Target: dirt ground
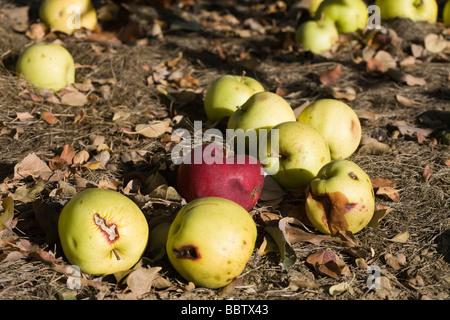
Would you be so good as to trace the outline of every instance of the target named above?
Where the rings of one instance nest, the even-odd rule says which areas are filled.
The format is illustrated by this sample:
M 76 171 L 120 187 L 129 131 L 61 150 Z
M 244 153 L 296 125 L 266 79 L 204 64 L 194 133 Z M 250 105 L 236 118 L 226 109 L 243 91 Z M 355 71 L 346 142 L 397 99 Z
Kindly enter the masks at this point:
M 109 1 L 95 1 L 96 8 L 103 8 L 101 27 L 92 32 L 82 30 L 71 36 L 42 30 L 37 17 L 38 1 L 0 1 L 0 190 L 4 214 L 13 208 L 4 199 L 13 199 L 14 219 L 8 221 L 10 230 L 0 230 L 0 300 L 110 299 L 193 300 L 237 299 L 272 300 L 448 300 L 450 292 L 450 151 L 448 134 L 450 130 L 450 47 L 435 49 L 450 38 L 450 30 L 441 24 L 414 23 L 405 19 L 383 21 L 381 30 L 345 35 L 328 55 L 314 55 L 301 49 L 294 41 L 295 27 L 309 18 L 302 1 L 125 1 L 115 8 Z M 203 108 L 203 94 L 213 80 L 224 74 L 243 74 L 259 79 L 267 90 L 281 94 L 297 111 L 306 104 L 320 98 L 337 98 L 349 104 L 359 115 L 363 131 L 362 143 L 350 159 L 366 171 L 374 183 L 378 220 L 355 235 L 319 241 L 318 232 L 306 223 L 298 228 L 312 236 L 312 241 L 285 242 L 281 252 L 264 250 L 264 240 L 272 240 L 267 229 L 286 217 L 302 221 L 303 193 L 264 190 L 265 201 L 259 201 L 252 213 L 259 229 L 255 251 L 241 277 L 225 288 L 213 290 L 194 286 L 178 276 L 163 254 L 147 251 L 141 261 L 129 275 L 98 277 L 84 274 L 81 289 L 68 289 L 67 261 L 62 252 L 56 232 L 56 220 L 63 205 L 81 189 L 92 186 L 114 189 L 127 195 L 141 207 L 151 227 L 174 216 L 183 203 L 175 191 L 176 167 L 169 157 L 174 144 L 171 134 L 178 127 L 192 129 L 193 120 L 203 120 L 205 130 L 209 125 L 224 129 L 224 123 L 207 123 Z M 76 86 L 57 94 L 34 90 L 14 74 L 15 61 L 27 44 L 41 40 L 61 42 L 72 54 L 76 63 Z M 333 254 L 331 264 L 313 265 L 308 258 L 324 249 Z M 30 176 L 23 176 L 24 167 L 33 172 Z M 380 288 L 369 288 L 367 283 L 378 283 Z

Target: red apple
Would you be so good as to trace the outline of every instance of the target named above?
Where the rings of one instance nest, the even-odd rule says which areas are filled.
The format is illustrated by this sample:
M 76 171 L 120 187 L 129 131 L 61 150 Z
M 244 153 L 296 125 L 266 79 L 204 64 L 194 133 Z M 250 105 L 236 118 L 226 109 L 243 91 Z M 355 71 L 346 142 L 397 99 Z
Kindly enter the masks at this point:
M 258 160 L 250 155 L 240 154 L 228 156 L 220 146 L 216 144 L 204 144 L 195 148 L 187 155 L 185 159 L 178 168 L 177 179 L 178 192 L 189 202 L 197 198 L 210 197 L 219 197 L 231 200 L 239 204 L 248 211 L 252 209 L 258 200 L 263 187 L 264 179 L 262 166 Z

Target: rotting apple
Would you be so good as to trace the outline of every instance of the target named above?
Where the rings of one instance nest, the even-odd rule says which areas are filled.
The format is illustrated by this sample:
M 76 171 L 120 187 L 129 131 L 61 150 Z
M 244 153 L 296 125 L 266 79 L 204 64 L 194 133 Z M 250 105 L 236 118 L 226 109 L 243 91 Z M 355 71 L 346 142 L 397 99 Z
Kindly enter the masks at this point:
M 317 9 L 315 18 L 316 20 L 323 19 L 328 19 L 335 22 L 339 33 L 343 33 L 356 32 L 364 29 L 368 20 L 368 9 L 363 0 L 323 0 Z
M 58 91 L 66 86 L 75 82 L 75 66 L 73 57 L 67 49 L 58 44 L 46 42 L 40 42 L 27 47 L 20 55 L 16 63 L 16 73 L 19 77 L 23 77 L 34 86 L 40 88 L 44 88 Z
M 211 288 L 220 288 L 230 283 L 235 279 L 240 276 L 253 252 L 257 234 L 256 225 L 251 215 L 241 206 L 230 200 L 218 197 L 206 197 L 191 201 L 180 209 L 170 227 L 166 247 L 167 256 L 175 269 L 185 280 L 190 281 L 199 286 Z
M 229 119 L 227 126 L 228 129 L 242 129 L 244 132 L 248 130 L 253 130 L 257 131 L 261 129 L 268 129 L 282 122 L 291 121 L 296 119 L 295 114 L 290 104 L 286 100 L 276 93 L 266 91 L 253 94 L 242 106 L 235 111 Z
M 249 76 L 223 75 L 214 81 L 208 89 L 207 89 L 204 100 L 204 109 L 208 119 L 213 121 L 217 121 L 230 116 L 255 93 L 265 91 L 265 90 L 261 83 Z
M 438 13 L 438 5 L 436 0 L 398 0 L 394 1 L 390 0 L 376 0 L 375 3 L 380 9 L 381 18 L 385 19 L 398 18 L 407 18 L 415 22 L 424 21 L 431 23 L 435 23 L 437 21 Z
M 89 30 L 93 30 L 97 24 L 97 13 L 91 1 L 92 0 L 44 0 L 41 4 L 39 10 L 39 15 L 40 19 L 54 30 L 66 33 L 67 34 L 72 34 L 75 30 L 83 28 Z
M 354 234 L 362 230 L 371 220 L 374 212 L 375 202 L 375 197 L 370 178 L 356 163 L 348 160 L 334 160 L 321 168 L 316 177 L 311 182 L 308 188 L 305 207 L 308 219 L 321 233 L 328 234 L 336 234 L 340 232 L 350 231 Z
M 334 22 L 326 19 L 317 20 L 311 20 L 307 21 L 300 25 L 296 32 L 295 38 L 297 43 L 301 44 L 303 49 L 308 50 L 314 53 L 319 54 L 323 53 L 330 50 L 333 46 L 339 39 L 339 34 Z
M 146 218 L 138 206 L 130 199 L 119 192 L 107 189 L 90 188 L 82 191 L 70 200 L 62 209 L 58 222 L 58 231 L 61 244 L 64 254 L 71 264 L 78 266 L 82 272 L 97 275 L 105 275 L 127 270 L 136 264 L 144 253 L 148 242 L 149 228 Z
M 310 125 L 320 132 L 326 141 L 330 149 L 331 160 L 345 159 L 351 156 L 359 146 L 361 140 L 362 132 L 361 125 L 358 117 L 354 110 L 347 104 L 337 99 L 320 99 L 310 104 L 302 110 L 297 120 Z
M 189 202 L 198 198 L 207 197 L 220 197 L 229 199 L 239 204 L 248 211 L 252 209 L 257 202 L 262 191 L 264 182 L 264 176 L 262 167 L 259 161 L 250 155 L 242 154 L 235 154 L 227 155 L 227 152 L 219 145 L 213 143 L 200 145 L 193 149 L 191 153 L 185 157 L 191 161 L 183 161 L 178 168 L 177 177 L 177 185 L 179 193 Z M 201 156 L 200 162 L 195 160 L 196 154 Z
M 321 167 L 331 160 L 328 145 L 320 133 L 310 125 L 295 121 L 289 121 L 274 126 L 268 133 L 269 137 L 276 129 L 279 137 L 278 154 L 276 154 L 272 147 L 272 139 L 268 138 L 267 148 L 267 152 L 259 159 L 263 166 L 265 171 L 284 189 L 297 189 L 306 188 L 319 171 Z

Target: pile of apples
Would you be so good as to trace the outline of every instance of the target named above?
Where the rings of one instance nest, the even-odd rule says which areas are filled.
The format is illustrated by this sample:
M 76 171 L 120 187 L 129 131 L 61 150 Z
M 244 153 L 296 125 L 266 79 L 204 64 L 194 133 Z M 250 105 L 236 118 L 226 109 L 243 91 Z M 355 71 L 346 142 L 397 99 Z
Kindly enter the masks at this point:
M 295 38 L 297 43 L 301 44 L 302 48 L 317 54 L 321 54 L 331 50 L 334 45 L 338 42 L 340 34 L 355 32 L 359 32 L 365 29 L 367 25 L 369 17 L 369 13 L 368 8 L 363 0 L 311 0 L 309 11 L 310 16 L 312 19 L 303 23 L 297 28 Z M 431 23 L 436 23 L 438 16 L 438 5 L 436 0 L 376 0 L 374 5 L 378 7 L 376 10 L 382 19 L 403 18 L 407 18 L 415 22 L 424 21 Z M 450 2 L 447 2 L 443 12 L 443 22 L 450 25 Z
M 330 99 L 318 100 L 305 107 L 297 118 L 289 103 L 279 95 L 268 91 L 255 79 L 246 76 L 224 75 L 213 82 L 206 92 L 204 103 L 205 114 L 212 122 L 228 118 L 227 128 L 245 132 L 265 132 L 265 145 L 258 150 L 258 156 L 229 153 L 226 147 L 211 143 L 197 146 L 178 167 L 177 189 L 187 201 L 170 225 L 165 224 L 156 238 L 150 234 L 147 218 L 134 202 L 119 192 L 102 189 L 86 189 L 71 199 L 64 207 L 59 218 L 58 227 L 61 244 L 66 258 L 84 272 L 97 275 L 105 275 L 127 270 L 134 266 L 144 254 L 151 238 L 164 243 L 168 259 L 182 277 L 200 286 L 218 288 L 227 285 L 241 274 L 254 250 L 257 233 L 257 227 L 250 212 L 254 209 L 264 188 L 265 176 L 271 176 L 283 189 L 304 190 L 307 217 L 320 233 L 333 234 L 343 231 L 360 232 L 369 222 L 373 216 L 375 200 L 370 178 L 356 163 L 347 160 L 358 148 L 361 137 L 361 126 L 357 116 L 350 106 L 338 100 Z M 361 30 L 367 22 L 367 8 L 361 0 L 312 0 L 311 15 L 317 18 L 298 28 L 297 38 L 304 46 L 314 52 L 328 50 L 337 40 L 339 33 Z M 73 58 L 65 48 L 57 44 L 41 42 L 28 47 L 18 59 L 16 69 L 18 76 L 24 77 L 36 87 L 57 91 L 75 81 L 75 70 Z M 77 28 L 93 29 L 97 22 L 95 10 L 89 0 L 46 0 L 41 5 L 40 18 L 55 30 L 70 34 Z M 437 9 L 433 0 L 422 0 L 411 8 L 413 0 L 391 1 L 377 0 L 384 17 L 403 16 L 416 20 L 436 21 Z M 78 8 L 81 20 L 68 23 L 69 5 Z M 444 19 L 450 24 L 450 1 L 445 8 Z M 277 154 L 273 152 L 272 141 L 278 142 Z M 201 161 L 196 161 L 196 154 L 200 154 Z

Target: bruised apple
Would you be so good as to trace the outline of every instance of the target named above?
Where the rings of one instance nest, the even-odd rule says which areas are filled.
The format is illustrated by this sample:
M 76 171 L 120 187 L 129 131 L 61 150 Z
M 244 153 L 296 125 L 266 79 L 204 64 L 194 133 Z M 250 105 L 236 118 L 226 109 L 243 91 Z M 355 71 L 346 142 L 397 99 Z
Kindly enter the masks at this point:
M 325 234 L 336 234 L 340 232 L 350 231 L 355 234 L 363 229 L 371 220 L 374 212 L 375 202 L 375 198 L 370 178 L 357 164 L 348 160 L 334 160 L 321 168 L 316 177 L 311 182 L 307 190 L 306 209 L 307 216 L 310 222 L 321 232 Z
M 58 229 L 60 240 L 64 254 L 71 264 L 78 266 L 82 272 L 97 275 L 105 275 L 127 270 L 132 267 L 138 262 L 147 246 L 149 233 L 147 220 L 137 205 L 130 199 L 121 193 L 106 189 L 93 189 L 86 189 L 75 196 L 64 206 L 58 221 Z
M 300 114 L 297 120 L 300 122 L 309 124 L 322 134 L 330 149 L 331 160 L 345 159 L 351 156 L 356 150 L 360 144 L 362 132 L 361 125 L 358 116 L 352 108 L 342 101 L 334 99 L 320 99 L 308 105 Z
M 68 50 L 59 44 L 47 42 L 40 42 L 27 47 L 20 55 L 16 63 L 16 74 L 24 78 L 36 87 L 58 91 L 66 86 L 75 82 L 75 66 L 73 57 Z
M 256 225 L 250 214 L 241 206 L 230 200 L 218 197 L 206 197 L 191 201 L 178 212 L 170 227 L 167 239 L 166 250 L 169 260 L 175 269 L 185 280 L 190 281 L 199 286 L 211 288 L 220 288 L 230 283 L 242 273 L 254 249 L 257 233 Z
M 198 198 L 207 197 L 220 197 L 229 199 L 239 204 L 248 211 L 252 209 L 258 200 L 263 188 L 264 178 L 262 167 L 259 161 L 255 158 L 249 155 L 241 154 L 232 155 L 228 156 L 221 146 L 212 143 L 210 144 L 204 144 L 193 149 L 192 151 L 179 166 L 177 174 L 177 183 L 178 191 L 188 202 Z

